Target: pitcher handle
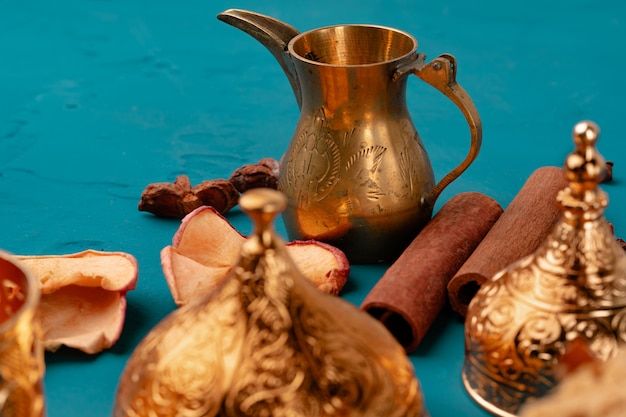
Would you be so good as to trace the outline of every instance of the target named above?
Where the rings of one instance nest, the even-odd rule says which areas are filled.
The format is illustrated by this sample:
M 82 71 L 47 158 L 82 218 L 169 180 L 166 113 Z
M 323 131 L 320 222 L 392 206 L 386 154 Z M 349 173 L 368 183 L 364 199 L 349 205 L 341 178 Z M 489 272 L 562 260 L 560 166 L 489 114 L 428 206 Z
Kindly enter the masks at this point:
M 449 54 L 443 54 L 427 64 L 423 64 L 423 55 L 418 58 L 408 72 L 412 73 L 441 92 L 453 102 L 462 112 L 470 128 L 471 140 L 470 150 L 464 160 L 438 182 L 431 192 L 430 198 L 434 202 L 445 188 L 465 171 L 477 157 L 482 143 L 482 124 L 478 113 L 469 95 L 456 81 L 456 71 L 457 67 L 455 57 Z M 403 71 L 399 71 L 393 78 L 400 76 Z

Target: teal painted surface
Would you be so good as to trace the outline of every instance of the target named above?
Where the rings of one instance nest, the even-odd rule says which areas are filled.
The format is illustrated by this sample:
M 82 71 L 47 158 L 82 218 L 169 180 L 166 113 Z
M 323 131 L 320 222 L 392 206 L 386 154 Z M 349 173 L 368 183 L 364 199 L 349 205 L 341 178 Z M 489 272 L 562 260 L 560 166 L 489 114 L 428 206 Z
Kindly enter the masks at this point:
M 232 7 L 255 10 L 278 18 L 302 30 L 339 23 L 371 23 L 397 27 L 415 35 L 429 59 L 447 51 L 458 57 L 458 80 L 474 99 L 484 124 L 483 149 L 473 166 L 441 195 L 438 206 L 460 191 L 480 191 L 507 205 L 533 171 L 543 165 L 560 165 L 571 148 L 570 129 L 581 119 L 594 119 L 602 129 L 599 147 L 606 159 L 615 161 L 615 181 L 604 187 L 612 200 L 606 214 L 619 236 L 626 236 L 625 148 L 623 141 L 625 83 L 622 74 L 626 41 L 626 3 L 615 1 L 438 2 L 390 0 L 267 2 L 242 1 L 0 1 L 0 248 L 19 254 L 60 254 L 92 249 L 130 252 L 139 260 L 140 274 L 137 289 L 130 294 L 126 325 L 121 340 L 110 350 L 91 357 L 65 348 L 47 356 L 46 391 L 49 417 L 102 417 L 111 415 L 115 390 L 126 359 L 145 334 L 174 307 L 160 269 L 159 250 L 169 243 L 179 223 L 136 211 L 140 194 L 147 183 L 171 180 L 185 172 L 194 184 L 204 179 L 228 177 L 235 168 L 263 157 L 281 158 L 299 113 L 287 81 L 269 53 L 248 36 L 214 19 L 217 13 Z M 432 417 L 487 415 L 465 395 L 459 377 L 463 353 L 463 323 L 447 310 L 412 357 Z M 408 102 L 439 179 L 462 159 L 468 144 L 465 122 L 453 105 L 414 78 L 409 83 Z M 384 272 L 386 265 L 355 266 L 344 297 L 357 305 Z M 249 231 L 248 219 L 235 209 L 227 217 L 243 234 Z

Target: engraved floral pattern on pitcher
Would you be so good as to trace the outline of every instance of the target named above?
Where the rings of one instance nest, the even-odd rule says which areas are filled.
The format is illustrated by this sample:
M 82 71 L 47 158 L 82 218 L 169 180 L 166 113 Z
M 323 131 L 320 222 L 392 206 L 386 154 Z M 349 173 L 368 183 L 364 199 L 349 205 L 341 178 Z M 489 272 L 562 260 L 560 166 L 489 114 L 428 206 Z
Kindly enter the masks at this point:
M 284 172 L 280 179 L 279 188 L 293 194 L 292 197 L 298 207 L 307 210 L 312 204 L 321 202 L 331 195 L 340 200 L 337 207 L 359 207 L 362 199 L 374 202 L 381 200 L 390 192 L 379 182 L 378 175 L 389 150 L 386 146 L 375 144 L 360 144 L 353 142 L 362 134 L 357 126 L 341 134 L 331 131 L 323 109 L 319 109 L 312 125 L 302 130 L 293 141 L 282 167 Z M 417 190 L 418 173 L 414 151 L 405 145 L 399 153 L 397 169 L 400 175 L 405 191 L 400 194 L 402 200 L 407 201 L 418 199 Z M 405 120 L 400 132 L 420 144 L 419 138 L 409 121 Z M 338 142 L 334 137 L 342 137 Z M 392 191 L 397 194 L 401 189 Z
M 328 195 L 339 180 L 340 163 L 341 157 L 339 148 L 332 138 L 327 126 L 327 121 L 321 109 L 316 117 L 313 129 L 304 129 L 295 140 L 291 154 L 283 167 L 285 173 L 282 177 L 283 189 L 288 188 L 295 190 L 295 199 L 299 207 L 308 208 L 312 202 L 322 201 Z

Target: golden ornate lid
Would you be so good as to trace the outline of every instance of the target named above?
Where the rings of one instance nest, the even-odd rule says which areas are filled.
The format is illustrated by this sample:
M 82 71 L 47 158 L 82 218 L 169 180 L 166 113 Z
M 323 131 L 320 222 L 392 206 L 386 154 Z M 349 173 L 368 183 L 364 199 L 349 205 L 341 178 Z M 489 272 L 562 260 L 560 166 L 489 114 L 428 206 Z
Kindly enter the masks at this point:
M 121 378 L 115 405 L 115 416 L 300 416 L 421 416 L 425 414 L 420 388 L 411 364 L 402 348 L 384 326 L 364 312 L 340 298 L 322 293 L 298 272 L 286 253 L 283 242 L 273 231 L 274 218 L 285 208 L 286 200 L 282 193 L 267 189 L 254 189 L 241 196 L 240 205 L 254 221 L 255 230 L 242 246 L 240 258 L 229 276 L 219 287 L 202 299 L 172 313 L 151 331 L 133 353 Z
M 626 343 L 626 254 L 616 240 L 604 215 L 608 200 L 607 194 L 598 187 L 606 175 L 606 163 L 595 147 L 600 130 L 593 122 L 580 122 L 573 129 L 574 151 L 565 159 L 564 174 L 570 185 L 558 193 L 557 202 L 563 213 L 550 235 L 534 253 L 510 265 L 483 285 L 470 304 L 465 321 L 465 360 L 462 373 L 465 386 L 471 397 L 490 412 L 503 416 L 514 416 L 525 402 L 542 396 L 557 384 L 558 364 L 569 343 L 575 339 L 583 339 L 598 358 L 605 360 L 613 356 L 619 345 Z

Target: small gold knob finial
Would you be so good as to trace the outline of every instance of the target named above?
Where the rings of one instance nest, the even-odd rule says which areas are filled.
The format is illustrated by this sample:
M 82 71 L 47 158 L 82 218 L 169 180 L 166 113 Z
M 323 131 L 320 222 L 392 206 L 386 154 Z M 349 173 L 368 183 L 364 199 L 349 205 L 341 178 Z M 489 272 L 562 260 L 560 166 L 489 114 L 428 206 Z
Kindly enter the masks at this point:
M 572 132 L 575 149 L 567 158 L 565 162 L 565 167 L 566 177 L 572 184 L 569 186 L 574 189 L 574 194 L 578 195 L 586 190 L 595 189 L 604 179 L 606 175 L 606 164 L 604 159 L 601 154 L 597 151 L 596 144 L 599 137 L 600 129 L 594 122 L 586 121 L 577 123 Z

